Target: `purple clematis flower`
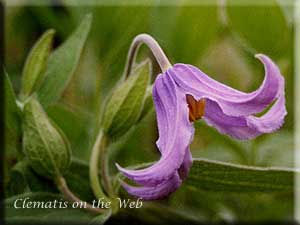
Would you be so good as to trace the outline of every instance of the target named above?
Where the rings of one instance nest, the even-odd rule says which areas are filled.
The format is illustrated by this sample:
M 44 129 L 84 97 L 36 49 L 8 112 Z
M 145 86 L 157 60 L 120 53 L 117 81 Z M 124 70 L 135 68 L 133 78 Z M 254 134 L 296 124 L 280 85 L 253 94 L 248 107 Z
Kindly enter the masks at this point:
M 194 132 L 193 122 L 201 117 L 206 121 L 208 125 L 215 127 L 220 133 L 228 135 L 234 138 L 243 140 L 254 138 L 264 133 L 271 133 L 278 129 L 282 126 L 286 114 L 284 86 L 284 79 L 278 68 L 271 59 L 264 55 L 260 54 L 255 56 L 264 64 L 265 72 L 265 77 L 263 82 L 257 90 L 250 93 L 245 93 L 234 89 L 212 79 L 197 68 L 191 65 L 183 64 L 176 64 L 163 73 L 159 74 L 156 79 L 153 89 L 153 96 L 157 118 L 159 134 L 159 138 L 157 142 L 157 146 L 161 154 L 160 160 L 148 168 L 137 170 L 131 170 L 125 169 L 117 165 L 118 169 L 128 178 L 140 185 L 138 186 L 132 186 L 122 181 L 122 186 L 126 189 L 128 193 L 146 200 L 159 199 L 167 196 L 178 188 L 187 176 L 192 163 L 192 158 L 189 146 L 193 138 Z M 273 106 L 262 116 L 258 118 L 255 114 L 261 112 L 274 102 Z

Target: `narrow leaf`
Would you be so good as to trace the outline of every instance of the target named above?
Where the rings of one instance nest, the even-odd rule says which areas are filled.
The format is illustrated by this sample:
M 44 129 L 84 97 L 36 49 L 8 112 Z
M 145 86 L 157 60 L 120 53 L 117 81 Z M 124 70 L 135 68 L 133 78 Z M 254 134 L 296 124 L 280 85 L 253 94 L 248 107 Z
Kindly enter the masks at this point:
M 151 68 L 150 61 L 146 59 L 146 61 L 137 66 L 128 79 L 119 85 L 114 91 L 112 95 L 108 101 L 106 105 L 103 117 L 102 125 L 105 132 L 110 136 L 120 136 L 126 133 L 138 120 L 144 105 L 145 98 L 147 87 L 150 81 Z
M 19 135 L 21 134 L 21 111 L 17 105 L 17 100 L 11 83 L 7 73 L 5 73 L 4 83 L 5 95 L 4 105 L 5 113 L 4 118 L 5 116 L 5 121 L 2 122 L 4 122 L 6 127 L 11 131 L 16 134 Z
M 51 29 L 44 33 L 36 43 L 30 52 L 30 53 L 27 58 L 24 67 L 22 77 L 22 86 L 21 93 L 22 97 L 27 97 L 31 94 L 36 90 L 43 80 L 48 59 L 50 52 L 52 42 L 55 31 Z
M 280 168 L 272 168 L 244 166 L 198 158 L 194 160 L 193 165 L 187 179 L 184 184 L 191 188 L 198 190 L 202 189 L 210 191 L 235 192 L 264 192 L 268 193 L 279 192 L 292 192 L 294 188 L 293 178 L 296 173 L 299 173 L 299 170 L 286 169 Z
M 37 173 L 43 176 L 54 178 L 65 172 L 68 167 L 70 163 L 71 152 L 68 141 L 62 131 L 52 122 L 50 120 L 40 104 L 35 97 L 31 97 L 26 103 L 24 107 L 24 133 L 23 137 L 24 145 L 24 152 L 28 159 L 30 164 Z
M 90 148 L 89 144 L 89 125 L 91 120 L 90 115 L 85 113 L 78 110 L 72 109 L 71 108 L 59 103 L 55 103 L 48 107 L 46 111 L 51 120 L 57 124 L 61 129 L 67 137 L 71 145 L 72 151 L 73 156 L 75 156 L 79 158 L 89 160 L 89 153 L 88 149 Z
M 86 40 L 90 29 L 92 20 L 92 16 L 90 14 L 85 17 L 81 23 L 71 36 L 57 49 L 51 54 L 49 60 L 44 80 L 39 90 L 38 91 L 38 95 L 41 103 L 46 106 L 56 101 L 61 95 L 69 81 L 75 70 L 78 64 L 79 60 L 81 54 Z

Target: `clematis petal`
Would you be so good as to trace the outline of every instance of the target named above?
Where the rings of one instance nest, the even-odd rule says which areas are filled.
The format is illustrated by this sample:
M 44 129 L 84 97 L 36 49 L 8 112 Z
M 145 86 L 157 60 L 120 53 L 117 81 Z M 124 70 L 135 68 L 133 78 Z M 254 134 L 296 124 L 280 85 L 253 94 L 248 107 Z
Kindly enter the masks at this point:
M 239 139 L 248 139 L 253 138 L 262 133 L 257 130 L 258 129 L 252 129 L 252 128 L 248 126 L 246 118 L 241 116 L 239 117 L 227 116 L 229 115 L 224 114 L 218 103 L 208 99 L 206 102 L 205 114 L 203 118 L 206 122 L 207 124 L 216 128 L 220 133 L 229 135 L 234 138 Z
M 157 116 L 159 132 L 159 139 L 157 143 L 161 153 L 161 157 L 159 161 L 147 168 L 139 170 L 127 170 L 117 165 L 118 169 L 127 177 L 142 185 L 155 185 L 169 179 L 181 166 L 185 158 L 187 157 L 183 171 L 186 171 L 189 166 L 189 160 L 188 155 L 186 156 L 186 152 L 189 150 L 188 147 L 192 140 L 194 129 L 188 118 L 188 110 L 185 93 L 180 90 L 176 85 L 174 81 L 168 72 L 164 74 L 160 74 L 156 79 L 153 91 L 153 95 Z
M 249 116 L 245 117 L 243 116 L 237 117 L 229 116 L 223 113 L 220 107 L 216 102 L 207 99 L 206 105 L 206 109 L 205 114 L 203 118 L 209 125 L 215 127 L 220 133 L 227 134 L 237 139 L 250 139 L 258 136 L 264 133 L 269 133 L 273 132 L 281 127 L 284 122 L 284 118 L 287 114 L 285 106 L 285 100 L 283 95 L 277 100 L 267 113 L 260 117 L 253 116 Z
M 188 175 L 190 169 L 192 165 L 192 155 L 190 151 L 189 146 L 188 149 L 186 151 L 185 155 L 184 160 L 181 166 L 178 170 L 179 175 L 182 180 L 186 178 Z
M 259 54 L 255 56 L 264 64 L 265 72 L 265 78 L 261 86 L 255 91 L 250 93 L 246 93 L 236 90 L 210 78 L 204 73 L 197 68 L 191 65 L 181 64 L 176 64 L 169 71 L 177 84 L 186 93 L 191 95 L 198 100 L 204 98 L 217 102 L 224 114 L 231 116 L 245 116 L 257 113 L 263 110 L 274 100 L 281 95 L 280 91 L 284 81 L 277 66 L 273 63 L 271 59 L 264 55 Z
M 160 183 L 156 185 L 138 187 L 132 186 L 122 181 L 121 180 L 121 184 L 126 191 L 130 194 L 139 198 L 141 198 L 147 200 L 160 199 L 165 197 L 176 190 L 181 184 L 182 182 L 180 178 L 179 177 L 178 173 L 175 173 L 171 178 Z
M 283 94 L 274 104 L 270 110 L 264 115 L 261 117 L 249 116 L 247 119 L 247 125 L 253 129 L 257 130 L 262 133 L 269 133 L 273 132 L 278 129 L 282 126 L 284 122 L 284 118 L 287 114 L 287 112 L 285 106 L 285 99 Z
M 176 190 L 181 185 L 182 181 L 182 180 L 186 178 L 190 169 L 192 165 L 192 157 L 191 153 L 188 148 L 187 150 L 183 162 L 179 169 L 167 180 L 165 180 L 155 185 L 147 184 L 143 186 L 138 186 L 140 187 L 130 185 L 123 181 L 120 181 L 124 189 L 130 194 L 137 197 L 141 198 L 145 200 L 151 200 L 164 198 Z

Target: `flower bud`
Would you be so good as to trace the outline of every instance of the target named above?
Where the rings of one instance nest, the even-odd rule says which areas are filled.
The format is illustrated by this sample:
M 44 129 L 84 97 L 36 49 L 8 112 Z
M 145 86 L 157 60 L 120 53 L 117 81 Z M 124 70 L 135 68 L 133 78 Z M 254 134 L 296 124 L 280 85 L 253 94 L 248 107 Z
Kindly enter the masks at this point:
M 29 163 L 36 172 L 41 175 L 51 178 L 55 178 L 61 175 L 68 167 L 70 163 L 71 155 L 71 151 L 69 143 L 62 131 L 50 120 L 40 104 L 35 97 L 31 97 L 24 105 L 24 122 L 23 126 L 24 130 L 23 136 L 24 146 L 23 145 L 24 152 L 28 159 Z
M 108 136 L 113 137 L 119 137 L 126 133 L 138 120 L 141 114 L 144 105 L 148 84 L 149 86 L 151 71 L 151 65 L 148 59 L 137 66 L 132 72 L 130 76 L 115 89 L 108 101 L 105 107 L 102 122 L 102 126 L 104 131 Z

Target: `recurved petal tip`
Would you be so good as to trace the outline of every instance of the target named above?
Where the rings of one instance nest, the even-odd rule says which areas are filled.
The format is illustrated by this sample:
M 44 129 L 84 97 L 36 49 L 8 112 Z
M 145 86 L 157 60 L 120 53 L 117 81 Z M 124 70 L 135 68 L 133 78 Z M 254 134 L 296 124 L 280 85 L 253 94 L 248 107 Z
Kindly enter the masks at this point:
M 156 200 L 164 198 L 177 189 L 181 184 L 181 180 L 178 175 L 176 172 L 170 179 L 160 183 L 156 185 L 142 186 L 133 186 L 121 180 L 121 184 L 124 189 L 130 194 L 136 197 L 141 198 L 145 200 Z

